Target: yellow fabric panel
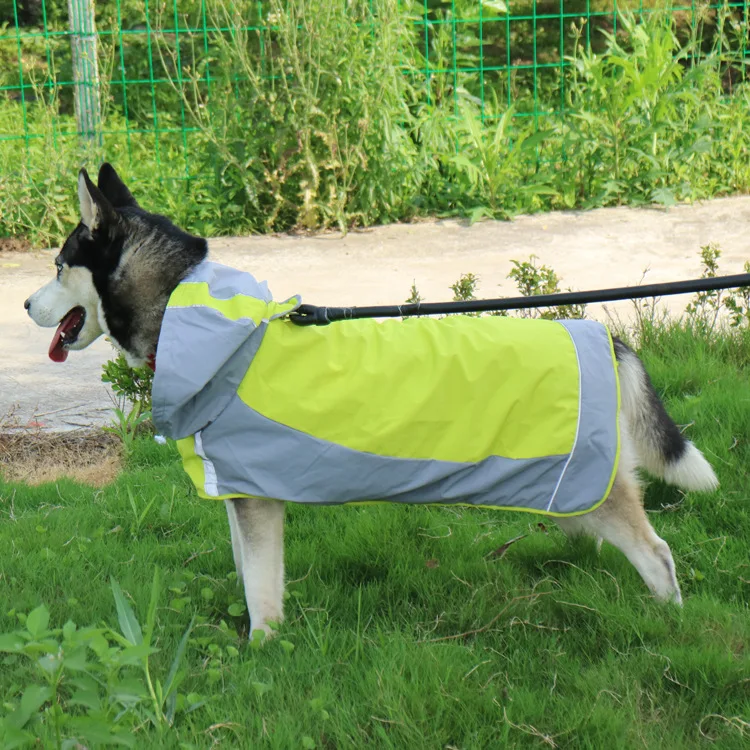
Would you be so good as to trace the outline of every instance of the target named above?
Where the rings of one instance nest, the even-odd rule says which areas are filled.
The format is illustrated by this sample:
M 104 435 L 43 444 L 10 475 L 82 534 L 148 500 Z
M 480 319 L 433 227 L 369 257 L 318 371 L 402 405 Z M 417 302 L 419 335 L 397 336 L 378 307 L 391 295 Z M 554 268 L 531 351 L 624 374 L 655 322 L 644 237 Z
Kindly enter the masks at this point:
M 499 317 L 471 318 L 455 316 L 441 320 L 422 318 L 405 321 L 354 320 L 323 327 L 298 327 L 283 318 L 269 325 L 258 353 L 237 392 L 242 400 L 263 416 L 321 439 L 356 450 L 384 456 L 474 462 L 492 455 L 523 459 L 570 453 L 577 430 L 579 403 L 579 375 L 575 348 L 565 327 L 553 321 L 532 321 Z
M 202 459 L 195 452 L 195 439 L 193 435 L 186 438 L 177 440 L 176 444 L 183 462 L 183 468 L 195 486 L 200 496 L 205 498 L 205 474 Z
M 264 319 L 269 319 L 293 310 L 298 304 L 298 300 L 294 299 L 283 303 L 272 302 L 268 303 L 255 297 L 239 294 L 227 299 L 218 299 L 211 296 L 208 283 L 204 282 L 184 282 L 177 286 L 170 298 L 168 306 L 172 308 L 179 307 L 204 306 L 217 310 L 226 318 L 234 321 L 244 318 L 250 318 L 258 325 Z

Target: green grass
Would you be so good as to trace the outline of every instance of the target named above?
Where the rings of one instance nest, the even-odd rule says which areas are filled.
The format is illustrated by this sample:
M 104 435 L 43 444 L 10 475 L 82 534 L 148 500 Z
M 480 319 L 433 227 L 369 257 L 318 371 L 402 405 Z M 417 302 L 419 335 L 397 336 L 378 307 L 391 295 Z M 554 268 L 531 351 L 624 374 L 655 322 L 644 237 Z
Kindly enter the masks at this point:
M 117 627 L 118 617 L 109 579 L 114 576 L 129 596 L 140 621 L 145 623 L 156 565 L 164 581 L 156 612 L 152 673 L 164 677 L 193 614 L 196 618 L 183 665 L 185 671 L 174 726 L 158 730 L 142 711 L 125 712 L 118 724 L 142 747 L 459 747 L 661 748 L 746 748 L 750 726 L 750 631 L 750 491 L 748 487 L 750 403 L 747 387 L 750 334 L 698 336 L 682 327 L 645 330 L 643 357 L 671 412 L 712 461 L 723 485 L 714 496 L 684 495 L 657 482 L 648 487 L 646 503 L 657 531 L 672 547 L 685 600 L 683 610 L 653 603 L 635 570 L 618 551 L 606 545 L 599 556 L 592 541 L 567 542 L 552 521 L 527 514 L 414 507 L 322 508 L 288 507 L 286 620 L 276 640 L 259 649 L 246 642 L 246 615 L 231 617 L 241 609 L 223 505 L 196 499 L 171 447 L 137 439 L 126 472 L 102 491 L 63 480 L 39 488 L 0 482 L 0 550 L 0 632 L 20 629 L 19 616 L 44 603 L 56 628 L 70 619 L 79 624 Z M 32 660 L 17 655 L 0 655 L 0 715 L 17 703 L 24 688 L 40 681 Z M 49 707 L 28 725 L 44 747 L 55 746 Z M 82 712 L 68 702 L 72 684 L 63 679 L 57 694 L 66 713 Z M 524 534 L 499 560 L 486 556 L 506 541 Z M 180 709 L 207 701 L 189 713 Z

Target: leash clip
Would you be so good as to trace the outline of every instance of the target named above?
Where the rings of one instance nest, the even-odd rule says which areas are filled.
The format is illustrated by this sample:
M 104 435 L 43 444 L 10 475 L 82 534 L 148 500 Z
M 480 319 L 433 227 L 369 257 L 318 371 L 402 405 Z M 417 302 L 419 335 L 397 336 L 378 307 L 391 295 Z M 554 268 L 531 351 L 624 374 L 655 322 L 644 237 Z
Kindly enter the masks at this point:
M 294 324 L 300 326 L 308 326 L 315 325 L 320 326 L 330 324 L 331 320 L 328 317 L 328 308 L 306 304 L 302 304 L 294 311 L 290 313 L 289 317 Z

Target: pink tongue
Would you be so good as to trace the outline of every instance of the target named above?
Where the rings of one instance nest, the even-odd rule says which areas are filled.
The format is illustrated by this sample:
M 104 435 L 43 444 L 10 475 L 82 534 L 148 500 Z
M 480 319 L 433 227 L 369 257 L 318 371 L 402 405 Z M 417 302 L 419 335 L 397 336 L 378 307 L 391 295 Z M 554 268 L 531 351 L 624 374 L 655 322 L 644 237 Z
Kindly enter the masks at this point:
M 49 355 L 50 359 L 56 362 L 64 362 L 68 356 L 68 351 L 63 348 L 64 339 L 61 334 L 71 331 L 80 321 L 82 317 L 82 312 L 80 308 L 76 308 L 70 312 L 66 316 L 61 322 L 54 335 L 49 350 Z

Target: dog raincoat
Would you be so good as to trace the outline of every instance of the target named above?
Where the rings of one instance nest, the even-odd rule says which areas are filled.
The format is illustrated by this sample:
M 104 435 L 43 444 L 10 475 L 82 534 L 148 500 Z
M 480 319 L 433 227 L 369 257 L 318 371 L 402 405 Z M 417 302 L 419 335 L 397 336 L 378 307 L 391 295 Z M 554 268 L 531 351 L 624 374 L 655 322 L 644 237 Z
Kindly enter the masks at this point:
M 311 504 L 337 504 L 374 501 L 460 504 L 531 511 L 560 516 L 587 513 L 606 499 L 614 480 L 619 454 L 619 385 L 611 338 L 605 326 L 593 321 L 528 320 L 495 316 L 342 321 L 323 327 L 297 327 L 286 316 L 300 305 L 300 298 L 275 303 L 266 285 L 250 275 L 212 262 L 203 262 L 174 290 L 165 313 L 158 344 L 153 392 L 153 418 L 158 431 L 176 440 L 188 474 L 203 498 L 257 497 Z

